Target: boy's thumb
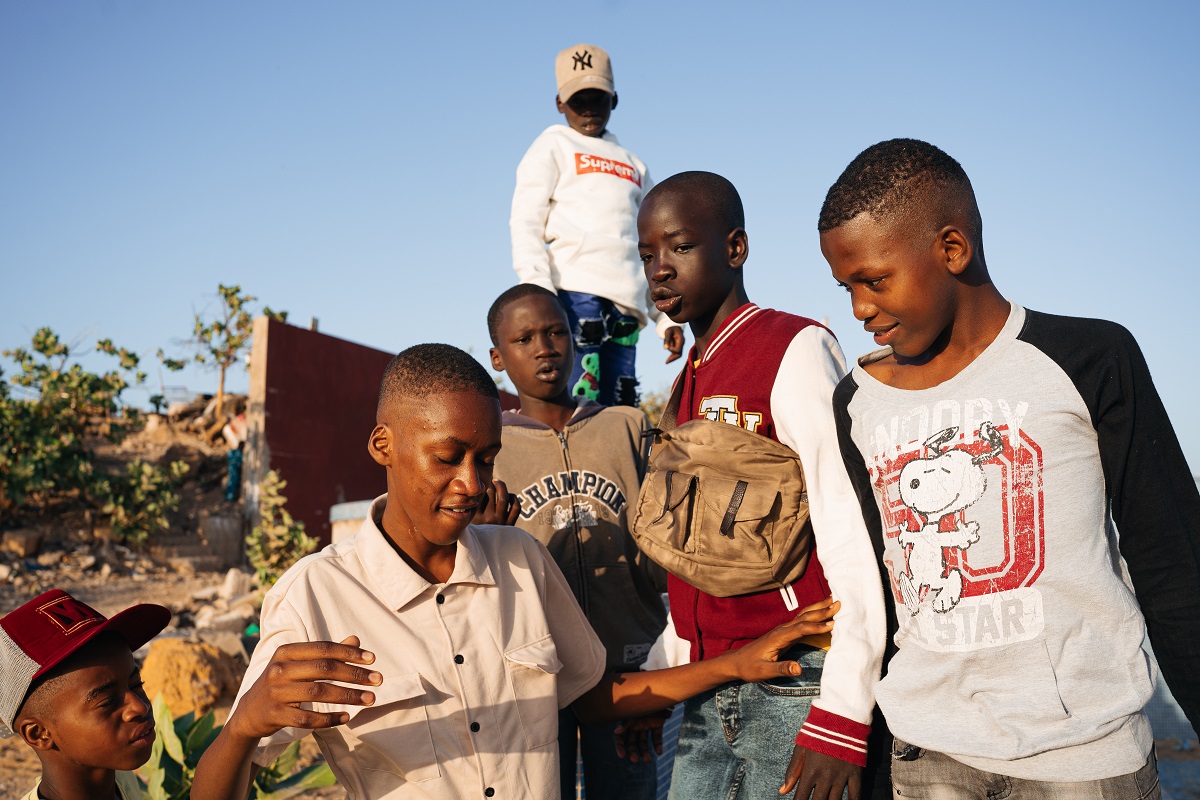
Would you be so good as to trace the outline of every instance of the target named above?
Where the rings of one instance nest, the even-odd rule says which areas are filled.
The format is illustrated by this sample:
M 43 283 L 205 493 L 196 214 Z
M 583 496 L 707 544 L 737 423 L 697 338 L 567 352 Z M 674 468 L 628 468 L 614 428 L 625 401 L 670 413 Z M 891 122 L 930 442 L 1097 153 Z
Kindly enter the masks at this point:
M 801 665 L 795 661 L 788 661 L 779 663 L 783 669 L 781 675 L 788 676 L 799 676 L 802 672 Z
M 359 638 L 355 635 L 349 635 L 339 643 L 344 644 L 354 647 L 360 646 L 360 642 Z

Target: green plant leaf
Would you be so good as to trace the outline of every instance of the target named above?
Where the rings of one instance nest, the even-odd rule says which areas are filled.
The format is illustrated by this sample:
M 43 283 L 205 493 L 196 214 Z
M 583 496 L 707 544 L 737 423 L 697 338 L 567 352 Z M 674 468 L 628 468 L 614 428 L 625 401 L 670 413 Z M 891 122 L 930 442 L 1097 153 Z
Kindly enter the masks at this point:
M 326 762 L 313 765 L 290 777 L 276 784 L 272 791 L 258 794 L 258 800 L 284 800 L 310 790 L 330 786 L 336 784 L 336 777 Z
M 147 771 L 147 797 L 151 800 L 166 800 L 167 796 L 163 786 L 165 774 L 164 770 L 160 767 L 155 768 Z
M 183 746 L 176 732 L 176 728 L 169 708 L 160 693 L 153 701 L 153 708 L 157 737 L 161 737 L 166 754 L 178 764 L 184 764 Z
M 215 726 L 215 717 L 211 710 L 192 724 L 187 731 L 184 741 L 184 750 L 190 754 L 202 753 L 208 741 L 213 737 Z
M 271 766 L 272 770 L 281 775 L 289 775 L 295 767 L 299 759 L 300 752 L 299 741 L 291 743 L 280 755 Z
M 190 729 L 195 725 L 195 712 L 194 710 L 174 719 L 173 724 L 174 729 L 177 736 L 181 742 L 186 742 Z

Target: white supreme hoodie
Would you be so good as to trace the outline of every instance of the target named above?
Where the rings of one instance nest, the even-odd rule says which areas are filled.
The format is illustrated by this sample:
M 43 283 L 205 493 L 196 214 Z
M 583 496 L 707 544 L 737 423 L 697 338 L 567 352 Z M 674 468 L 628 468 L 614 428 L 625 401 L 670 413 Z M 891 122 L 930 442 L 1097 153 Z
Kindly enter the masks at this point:
M 623 312 L 637 317 L 642 325 L 652 318 L 660 338 L 673 323 L 653 306 L 637 250 L 636 219 L 640 203 L 653 184 L 644 163 L 606 131 L 602 137 L 587 137 L 560 123 L 543 130 L 519 163 L 510 219 L 514 268 L 521 282 L 538 284 L 552 291 L 566 290 L 593 294 L 613 301 Z

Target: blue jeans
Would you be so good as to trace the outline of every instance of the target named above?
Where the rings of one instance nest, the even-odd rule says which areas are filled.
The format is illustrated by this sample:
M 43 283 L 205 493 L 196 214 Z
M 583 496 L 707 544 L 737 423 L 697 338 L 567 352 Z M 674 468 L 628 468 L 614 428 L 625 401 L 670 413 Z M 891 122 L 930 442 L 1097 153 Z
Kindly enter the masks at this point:
M 1156 759 L 1152 749 L 1144 766 L 1137 771 L 1129 774 L 1101 780 L 1077 782 L 1034 781 L 1015 778 L 974 769 L 942 753 L 923 749 L 896 739 L 892 754 L 892 784 L 895 798 L 915 798 L 925 800 L 1145 800 L 1161 798 Z
M 577 752 L 582 755 L 585 792 L 586 800 L 654 800 L 657 786 L 657 770 L 655 761 L 634 763 L 616 756 L 614 733 L 616 724 L 586 725 L 581 723 L 568 707 L 559 712 L 559 738 L 562 800 L 570 800 L 576 797 L 576 772 Z
M 785 652 L 780 658 L 799 661 L 802 667 L 801 676 L 774 679 L 763 683 L 730 683 L 686 701 L 669 796 L 670 800 L 777 800 L 792 755 L 795 737 L 808 715 L 813 699 L 818 696 L 825 651 L 798 644 Z
M 590 294 L 559 290 L 558 296 L 568 318 L 575 345 L 575 362 L 569 384 L 572 396 L 595 400 L 605 405 L 637 405 L 639 400 L 635 364 L 639 325 L 637 318 L 623 313 L 609 300 Z

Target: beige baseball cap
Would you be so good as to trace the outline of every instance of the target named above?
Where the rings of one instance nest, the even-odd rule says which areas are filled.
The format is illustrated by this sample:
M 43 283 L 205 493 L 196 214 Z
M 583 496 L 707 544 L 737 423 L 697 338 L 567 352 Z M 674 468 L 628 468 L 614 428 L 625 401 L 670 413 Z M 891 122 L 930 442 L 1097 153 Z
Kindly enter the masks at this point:
M 615 94 L 610 58 L 605 50 L 596 46 L 587 44 L 580 44 L 560 51 L 557 56 L 555 67 L 559 100 L 565 102 L 574 94 L 584 89 L 594 88 L 602 90 L 610 94 Z

